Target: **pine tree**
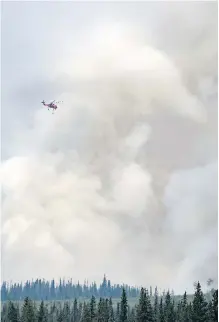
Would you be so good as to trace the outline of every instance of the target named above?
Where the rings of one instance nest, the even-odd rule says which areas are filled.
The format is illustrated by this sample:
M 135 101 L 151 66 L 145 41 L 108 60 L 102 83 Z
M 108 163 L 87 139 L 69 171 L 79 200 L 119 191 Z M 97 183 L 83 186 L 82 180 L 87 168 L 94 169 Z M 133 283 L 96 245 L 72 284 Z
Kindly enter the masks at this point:
M 96 320 L 96 301 L 94 296 L 92 296 L 91 299 L 90 306 L 90 310 L 91 320 L 92 322 Z
M 137 321 L 139 322 L 143 322 L 146 318 L 146 305 L 144 295 L 145 293 L 144 288 L 141 288 L 140 296 L 139 301 L 139 303 L 137 307 Z
M 47 313 L 45 308 L 44 303 L 42 300 L 41 302 L 37 316 L 37 321 L 40 322 L 47 322 L 48 320 L 48 318 Z
M 163 306 L 163 300 L 161 297 L 159 307 L 159 322 L 165 322 L 165 318 Z
M 83 305 L 80 301 L 79 305 L 78 314 L 78 321 L 80 321 L 82 317 L 83 311 Z
M 11 322 L 18 322 L 19 320 L 19 313 L 17 309 L 15 307 L 13 303 L 14 302 L 9 301 L 8 308 L 8 320 Z
M 209 312 L 210 318 L 212 322 L 218 321 L 218 290 L 215 290 L 213 294 L 213 296 L 212 300 L 209 304 Z
M 66 322 L 70 322 L 70 307 L 68 302 L 65 302 L 64 304 L 63 313 L 64 321 Z
M 207 303 L 206 302 L 202 291 L 201 290 L 201 286 L 199 282 L 198 282 L 196 286 L 196 290 L 194 295 L 193 304 L 193 308 L 192 321 L 197 322 L 203 322 L 208 321 Z
M 107 322 L 108 322 L 109 318 L 109 300 L 107 299 L 105 299 L 104 304 L 104 320 Z
M 143 289 L 142 287 L 140 295 L 139 304 L 137 310 L 137 321 L 140 322 L 149 322 L 153 321 L 153 313 L 151 304 L 149 294 L 148 296 L 148 291 Z
M 73 317 L 73 322 L 78 322 L 79 318 L 78 320 L 78 309 L 77 300 L 75 297 L 73 307 L 73 315 L 72 313 Z
M 119 321 L 120 319 L 120 304 L 118 301 L 116 311 L 116 321 Z
M 174 305 L 171 300 L 171 297 L 169 291 L 166 293 L 165 300 L 164 311 L 165 321 L 171 322 L 175 322 Z
M 55 300 L 56 296 L 55 291 L 55 283 L 54 278 L 51 282 L 50 291 L 50 296 L 51 300 Z
M 177 305 L 176 316 L 176 321 L 180 321 L 181 322 L 182 320 L 182 304 L 180 301 Z
M 56 308 L 55 303 L 53 302 L 50 307 L 48 319 L 49 319 L 49 322 L 55 320 Z
M 98 322 L 105 322 L 105 306 L 104 299 L 102 298 L 100 298 L 98 305 L 98 311 L 97 318 Z
M 60 311 L 57 312 L 58 314 L 57 318 L 57 322 L 65 322 L 64 319 L 64 317 L 62 309 L 60 307 Z
M 22 308 L 22 322 L 35 322 L 36 320 L 36 319 L 33 306 L 32 302 L 27 296 L 24 301 L 24 304 Z
M 133 307 L 130 311 L 129 317 L 128 320 L 130 322 L 135 322 L 136 320 L 135 314 L 135 310 Z
M 90 305 L 85 303 L 84 302 L 83 312 L 81 321 L 84 322 L 91 322 L 91 318 Z
M 112 302 L 112 298 L 110 296 L 109 305 L 109 322 L 114 322 L 115 321 L 114 316 L 114 314 Z
M 154 321 L 157 322 L 159 321 L 159 309 L 158 300 L 158 296 L 157 287 L 155 288 L 154 299 L 154 307 L 153 305 L 154 311 Z
M 183 298 L 181 302 L 181 312 L 180 317 L 183 322 L 189 322 L 190 320 L 189 309 L 187 299 L 187 293 L 185 292 L 183 296 Z
M 127 320 L 127 313 L 128 309 L 127 298 L 125 289 L 123 287 L 122 292 L 121 299 L 120 304 L 121 302 L 120 309 L 120 322 L 126 322 Z

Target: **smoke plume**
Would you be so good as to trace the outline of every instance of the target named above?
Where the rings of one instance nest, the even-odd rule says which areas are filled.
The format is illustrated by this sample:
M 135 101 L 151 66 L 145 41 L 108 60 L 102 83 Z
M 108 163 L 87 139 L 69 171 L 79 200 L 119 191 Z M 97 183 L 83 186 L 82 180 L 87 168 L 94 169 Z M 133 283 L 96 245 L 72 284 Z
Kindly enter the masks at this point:
M 52 81 L 59 90 L 57 100 L 65 101 L 53 115 L 39 106 L 32 114 L 31 126 L 23 127 L 11 137 L 11 156 L 2 162 L 1 171 L 3 188 L 2 219 L 2 266 L 3 278 L 16 280 L 41 277 L 48 278 L 71 277 L 75 280 L 100 280 L 105 272 L 112 281 L 149 286 L 172 287 L 178 292 L 191 288 L 195 280 L 205 283 L 210 276 L 217 284 L 217 123 L 217 41 L 215 4 L 168 4 L 168 10 L 163 4 L 158 11 L 155 22 L 145 29 L 141 24 L 110 22 L 83 31 L 72 51 L 59 59 L 52 75 Z

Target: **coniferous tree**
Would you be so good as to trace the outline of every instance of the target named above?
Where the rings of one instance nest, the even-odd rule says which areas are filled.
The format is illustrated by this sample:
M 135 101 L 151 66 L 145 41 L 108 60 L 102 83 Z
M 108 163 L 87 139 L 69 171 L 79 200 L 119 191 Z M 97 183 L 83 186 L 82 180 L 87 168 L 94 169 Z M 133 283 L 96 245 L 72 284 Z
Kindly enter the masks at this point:
M 51 282 L 50 290 L 51 300 L 55 300 L 56 299 L 55 288 L 55 283 L 54 278 Z
M 187 293 L 185 292 L 183 296 L 183 298 L 181 302 L 181 312 L 180 317 L 183 322 L 189 322 L 190 320 L 189 308 L 187 300 Z
M 53 302 L 51 306 L 50 305 L 49 322 L 50 322 L 51 319 L 52 321 L 55 319 L 56 311 L 56 306 L 54 302 Z
M 145 295 L 146 302 L 147 312 L 147 321 L 149 322 L 153 322 L 154 318 L 153 320 L 153 311 L 151 303 L 150 297 L 148 293 L 148 291 L 146 288 Z
M 129 322 L 135 322 L 136 321 L 135 310 L 134 308 L 131 308 L 130 313 L 128 319 Z
M 213 322 L 218 321 L 218 290 L 215 290 L 213 294 L 213 296 L 212 300 L 209 304 L 209 320 Z
M 140 298 L 139 299 L 139 303 L 137 307 L 137 320 L 138 322 L 142 322 L 146 321 L 147 317 L 147 311 L 145 297 L 145 292 L 144 288 L 141 288 Z
M 73 322 L 78 322 L 79 321 L 78 316 L 78 306 L 77 299 L 75 298 L 73 306 L 73 315 L 72 313 L 73 317 Z
M 84 322 L 91 322 L 91 318 L 90 305 L 85 303 L 84 302 L 83 311 L 82 317 L 81 321 Z
M 169 290 L 166 294 L 165 298 L 164 311 L 165 321 L 171 322 L 175 322 L 174 305 L 171 299 L 171 294 L 170 296 Z
M 153 293 L 152 286 L 150 286 L 150 299 L 152 297 Z
M 1 287 L 1 299 L 2 301 L 6 301 L 8 298 L 8 292 L 6 282 L 3 282 L 2 286 Z
M 109 318 L 109 300 L 107 299 L 105 299 L 104 304 L 104 320 L 107 322 L 108 322 Z
M 157 287 L 155 288 L 154 299 L 154 308 L 153 306 L 154 310 L 154 321 L 157 322 L 159 321 L 159 309 L 158 298 L 158 294 Z
M 155 289 L 154 299 L 152 307 L 150 297 L 146 289 L 141 289 L 139 301 L 138 305 L 130 306 L 127 299 L 127 292 L 132 293 L 131 287 L 124 286 L 122 292 L 121 299 L 117 306 L 117 312 L 113 310 L 112 298 L 100 298 L 97 311 L 95 307 L 96 299 L 92 294 L 93 290 L 88 287 L 87 281 L 84 285 L 84 292 L 91 297 L 90 301 L 86 303 L 79 302 L 79 310 L 76 297 L 71 309 L 69 302 L 58 301 L 48 304 L 48 310 L 43 300 L 37 309 L 37 303 L 26 297 L 24 303 L 21 308 L 21 320 L 19 320 L 20 310 L 13 301 L 2 304 L 1 321 L 6 322 L 14 321 L 31 322 L 45 321 L 52 322 L 118 322 L 122 321 L 131 322 L 145 322 L 149 321 L 158 322 L 202 322 L 213 322 L 217 321 L 218 307 L 218 290 L 212 292 L 212 299 L 208 296 L 206 300 L 203 294 L 199 283 L 196 284 L 196 290 L 192 303 L 188 303 L 186 291 L 182 299 L 175 306 L 174 301 L 169 292 L 166 292 L 165 298 L 161 299 L 158 306 L 158 296 Z M 48 284 L 43 281 L 37 280 L 34 282 L 27 282 L 24 289 L 26 294 L 31 294 L 34 300 L 38 296 L 46 297 L 50 292 Z M 64 280 L 57 287 L 57 291 L 61 284 L 61 291 L 64 298 L 70 297 L 69 288 L 72 284 L 68 280 L 67 284 Z M 8 293 L 8 297 L 18 297 L 15 293 L 15 286 L 10 286 Z M 117 285 L 115 288 L 115 292 L 121 292 L 121 288 Z
M 207 303 L 205 300 L 201 287 L 200 283 L 198 282 L 196 285 L 196 289 L 192 305 L 193 306 L 192 321 L 197 322 L 203 322 L 208 321 L 208 316 Z
M 63 310 L 62 312 L 61 308 L 58 312 L 57 310 L 57 322 L 64 322 Z
M 78 321 L 80 321 L 82 317 L 83 309 L 83 305 L 80 301 L 79 305 L 78 314 Z
M 64 305 L 63 309 L 63 313 L 64 321 L 69 322 L 70 322 L 71 317 L 70 314 L 70 307 L 68 302 L 65 302 Z
M 92 296 L 91 299 L 90 305 L 90 309 L 91 321 L 94 322 L 96 319 L 96 301 L 94 296 Z
M 120 306 L 120 320 L 118 321 L 122 322 L 126 322 L 127 320 L 127 313 L 128 309 L 127 298 L 125 289 L 123 288 L 121 297 Z
M 97 318 L 98 322 L 105 322 L 105 306 L 104 299 L 102 298 L 100 298 L 98 305 L 98 314 Z
M 42 300 L 41 302 L 37 316 L 37 321 L 40 322 L 47 322 L 48 320 L 48 315 L 44 305 L 44 303 Z
M 120 303 L 117 303 L 116 314 L 116 321 L 119 321 L 120 319 Z
M 163 300 L 161 296 L 159 307 L 159 322 L 165 322 L 165 318 L 163 304 Z
M 153 314 L 152 307 L 150 302 L 150 298 L 147 291 L 143 288 L 142 287 L 140 295 L 139 304 L 137 310 L 137 321 L 140 322 L 149 322 L 153 321 Z
M 110 296 L 109 305 L 109 322 L 115 322 L 114 314 L 112 302 L 112 298 Z
M 182 304 L 180 301 L 177 305 L 176 314 L 175 313 L 176 318 L 176 322 L 177 321 L 181 322 L 182 320 Z
M 22 314 L 21 319 L 22 317 L 22 322 L 35 322 L 36 320 L 36 318 L 32 302 L 27 296 L 24 301 L 24 303 L 22 309 Z
M 13 303 L 14 302 L 9 301 L 8 308 L 8 320 L 11 322 L 18 322 L 19 320 L 19 312 L 18 310 Z

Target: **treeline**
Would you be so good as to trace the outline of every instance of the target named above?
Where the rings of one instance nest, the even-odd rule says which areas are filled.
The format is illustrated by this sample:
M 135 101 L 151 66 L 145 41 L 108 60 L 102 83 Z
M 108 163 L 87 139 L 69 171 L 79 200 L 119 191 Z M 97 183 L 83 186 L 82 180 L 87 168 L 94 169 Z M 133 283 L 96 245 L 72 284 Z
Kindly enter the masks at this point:
M 138 297 L 140 293 L 140 288 L 132 287 L 125 285 L 111 285 L 111 281 L 104 276 L 102 283 L 98 287 L 95 282 L 89 285 L 85 281 L 83 285 L 79 283 L 75 284 L 70 280 L 66 281 L 61 279 L 57 285 L 54 280 L 48 281 L 38 279 L 34 281 L 27 281 L 24 284 L 20 283 L 8 284 L 5 282 L 2 283 L 1 288 L 1 301 L 5 301 L 9 300 L 13 301 L 24 300 L 27 296 L 33 300 L 49 300 L 47 301 L 56 300 L 65 300 L 77 298 L 91 298 L 92 296 L 97 297 L 107 297 L 118 298 L 121 296 L 122 290 L 124 287 L 128 297 Z
M 211 322 L 218 321 L 218 290 L 214 291 L 212 299 L 207 301 L 201 289 L 200 283 L 197 283 L 195 293 L 191 302 L 188 301 L 186 291 L 181 300 L 175 303 L 174 299 L 168 291 L 165 296 L 158 297 L 158 294 L 155 294 L 152 301 L 147 289 L 141 288 L 138 302 L 135 306 L 131 307 L 128 302 L 126 291 L 123 288 L 120 300 L 114 308 L 111 298 L 100 298 L 98 301 L 94 296 L 87 302 L 80 302 L 76 299 L 72 302 L 68 301 L 60 302 L 54 302 L 49 305 L 42 301 L 38 308 L 30 298 L 26 297 L 22 306 L 11 301 L 4 303 L 2 308 L 1 321 L 8 322 L 85 322 L 172 322 Z

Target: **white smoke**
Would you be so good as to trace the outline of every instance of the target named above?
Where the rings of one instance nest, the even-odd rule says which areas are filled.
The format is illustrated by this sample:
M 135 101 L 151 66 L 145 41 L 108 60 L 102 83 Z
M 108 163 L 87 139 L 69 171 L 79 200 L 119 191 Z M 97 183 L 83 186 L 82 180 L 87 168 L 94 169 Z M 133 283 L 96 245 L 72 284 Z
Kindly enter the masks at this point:
M 46 278 L 72 276 L 76 280 L 86 278 L 100 280 L 105 272 L 113 281 L 167 287 L 171 285 L 181 292 L 197 279 L 205 282 L 210 277 L 216 280 L 217 268 L 216 224 L 217 220 L 217 171 L 215 154 L 206 166 L 201 157 L 205 147 L 201 147 L 201 152 L 195 150 L 202 140 L 203 131 L 207 142 L 211 139 L 210 129 L 208 102 L 209 89 L 201 91 L 205 99 L 194 88 L 199 88 L 205 77 L 199 69 L 196 79 L 193 68 L 184 70 L 185 60 L 190 58 L 182 53 L 178 56 L 170 49 L 162 50 L 145 40 L 144 31 L 121 25 L 113 25 L 99 28 L 85 34 L 77 48 L 77 54 L 59 62 L 57 73 L 65 73 L 68 89 L 56 100 L 63 100 L 64 104 L 52 115 L 45 109 L 35 112 L 33 129 L 21 133 L 22 142 L 18 143 L 20 154 L 2 163 L 1 171 L 4 195 L 3 206 L 2 234 L 3 238 L 2 259 L 3 278 L 10 279 Z M 198 61 L 192 56 L 190 64 L 202 65 L 205 73 L 210 58 L 214 56 L 215 46 L 209 50 L 206 63 L 202 55 Z M 206 39 L 200 41 L 202 47 L 210 33 L 204 20 L 202 29 L 206 28 Z M 196 29 L 190 29 L 191 37 L 196 38 Z M 193 91 L 189 85 L 190 80 L 193 85 Z

